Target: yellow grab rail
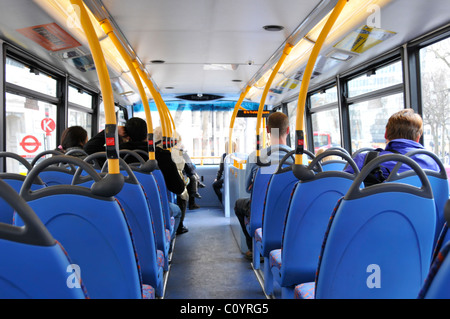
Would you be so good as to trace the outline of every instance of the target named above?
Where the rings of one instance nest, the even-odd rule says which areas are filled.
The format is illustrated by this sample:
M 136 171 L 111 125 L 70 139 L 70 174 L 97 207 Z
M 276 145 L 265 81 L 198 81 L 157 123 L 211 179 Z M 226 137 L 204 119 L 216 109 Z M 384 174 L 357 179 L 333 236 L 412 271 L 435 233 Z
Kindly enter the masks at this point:
M 238 111 L 241 107 L 242 102 L 249 91 L 251 86 L 247 86 L 246 88 L 241 94 L 237 102 L 233 111 L 232 116 L 230 122 L 229 130 L 228 151 L 227 149 L 228 154 L 232 154 L 232 135 L 235 121 Z
M 166 141 L 169 134 L 169 125 L 170 123 L 167 117 L 165 112 L 164 107 L 161 102 L 161 98 L 159 94 L 155 89 L 153 84 L 144 72 L 136 60 L 134 59 L 133 64 L 138 73 L 150 91 L 153 98 L 159 114 L 161 123 L 162 133 L 162 138 L 163 148 L 165 148 Z
M 73 10 L 79 13 L 80 24 L 86 36 L 93 58 L 95 64 L 95 68 L 98 76 L 104 104 L 105 122 L 106 151 L 108 160 L 108 173 L 120 175 L 120 171 L 118 155 L 118 139 L 117 124 L 115 114 L 114 98 L 109 75 L 105 59 L 98 39 L 94 28 L 89 17 L 85 7 L 83 1 L 79 0 L 70 0 L 71 4 L 80 10 Z
M 261 141 L 260 140 L 262 116 L 265 103 L 267 95 L 272 83 L 282 64 L 291 51 L 293 47 L 293 45 L 286 43 L 281 56 L 273 70 L 265 86 L 258 110 L 256 129 L 256 155 L 258 164 L 260 164 Z
M 302 163 L 302 157 L 304 146 L 304 134 L 303 130 L 304 122 L 304 116 L 306 100 L 309 84 L 316 60 L 323 44 L 330 31 L 343 9 L 348 0 L 339 0 L 326 22 L 312 50 L 305 69 L 302 80 L 298 100 L 296 124 L 296 138 L 295 161 L 293 168 L 293 172 L 297 175 L 295 171 L 299 170 Z
M 127 65 L 134 80 L 138 89 L 144 108 L 146 119 L 147 128 L 148 136 L 148 152 L 149 160 L 155 160 L 155 150 L 153 140 L 153 127 L 150 109 L 147 96 L 144 88 L 137 72 L 134 67 L 131 59 L 129 55 L 124 48 L 122 44 L 118 38 L 115 34 L 113 29 L 109 21 L 106 19 L 99 22 L 104 31 L 111 40 Z

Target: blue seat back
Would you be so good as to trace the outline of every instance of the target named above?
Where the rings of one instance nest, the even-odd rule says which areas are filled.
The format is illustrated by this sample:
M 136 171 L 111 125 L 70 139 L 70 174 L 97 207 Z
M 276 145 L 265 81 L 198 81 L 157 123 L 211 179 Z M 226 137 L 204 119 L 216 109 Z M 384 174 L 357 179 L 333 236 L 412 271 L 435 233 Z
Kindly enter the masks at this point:
M 250 217 L 250 221 L 247 227 L 248 233 L 253 237 L 257 228 L 262 228 L 262 217 L 265 203 L 265 199 L 269 181 L 272 175 L 271 173 L 263 173 L 262 167 L 258 167 L 254 178 L 253 187 L 251 195 Z
M 450 299 L 450 288 L 449 290 L 450 282 L 450 243 L 447 243 L 441 250 L 438 255 L 430 269 L 430 273 L 425 281 L 424 286 L 419 294 L 419 298 L 426 299 Z
M 316 299 L 338 298 L 416 298 L 429 269 L 434 238 L 436 213 L 431 187 L 426 175 L 412 159 L 399 154 L 382 155 L 371 161 L 361 172 L 337 207 L 328 229 L 321 256 L 316 281 Z M 392 160 L 406 163 L 418 174 L 422 183 L 421 188 L 401 183 L 384 183 L 360 189 L 361 183 L 372 170 L 383 162 Z
M 171 215 L 169 205 L 169 199 L 167 195 L 167 188 L 165 182 L 164 177 L 161 171 L 162 170 L 157 169 L 152 172 L 156 182 L 159 189 L 160 196 L 162 205 L 162 210 L 164 218 L 165 225 L 165 229 L 169 230 L 171 234 L 171 237 L 174 237 L 176 230 L 172 227 L 171 222 Z
M 130 166 L 121 158 L 119 158 L 121 172 L 124 176 L 124 184 L 121 190 L 115 196 L 124 212 L 129 226 L 131 230 L 132 239 L 138 256 L 143 282 L 150 285 L 156 289 L 157 295 L 162 291 L 162 268 L 158 267 L 157 256 L 157 249 L 154 224 L 150 210 L 149 201 L 146 193 Z M 106 159 L 106 152 L 101 152 L 90 155 L 84 159 L 87 162 L 101 158 Z M 107 168 L 106 161 L 103 170 Z M 83 185 L 92 183 L 92 180 Z
M 72 259 L 80 268 L 82 277 L 91 298 L 102 298 L 138 299 L 142 298 L 141 276 L 138 262 L 129 227 L 124 213 L 114 197 L 123 187 L 123 174 L 108 175 L 102 178 L 91 166 L 79 159 L 56 156 L 43 161 L 33 168 L 25 181 L 21 191 L 21 195 L 33 209 L 56 240 L 62 244 Z M 30 192 L 28 178 L 33 178 L 49 165 L 67 160 L 83 169 L 95 180 L 90 189 L 85 187 L 70 185 L 51 186 L 34 192 Z
M 418 154 L 425 154 L 432 158 L 437 163 L 440 170 L 438 172 L 428 169 L 422 169 L 427 176 L 431 186 L 436 207 L 436 219 L 435 244 L 445 223 L 444 216 L 444 208 L 449 197 L 449 186 L 446 171 L 444 166 L 437 156 L 433 153 L 426 150 L 421 149 L 408 152 L 405 156 L 413 157 Z M 405 183 L 419 187 L 421 183 L 415 171 L 409 170 L 399 174 L 397 173 L 402 163 L 400 163 L 395 166 L 386 182 L 400 182 Z
M 293 189 L 298 180 L 294 175 L 290 169 L 288 171 L 276 173 L 271 177 L 268 187 L 263 215 L 262 236 L 262 248 L 261 256 L 268 257 L 271 251 L 281 247 L 285 219 Z
M 26 298 L 41 299 L 58 299 L 83 299 L 87 296 L 78 273 L 72 271 L 71 263 L 61 247 L 49 232 L 26 202 L 8 185 L 0 179 L 0 195 L 21 217 L 25 222 L 26 227 L 22 229 L 0 222 L 0 299 L 22 299 Z
M 342 171 L 347 163 L 346 161 L 338 160 L 328 160 L 330 161 L 326 161 L 320 165 L 322 165 L 322 170 L 325 171 Z
M 338 171 L 318 173 L 312 180 L 300 181 L 296 184 L 291 200 L 286 218 L 286 222 L 283 236 L 282 251 L 281 285 L 285 286 L 289 286 L 300 283 L 314 281 L 319 257 L 324 237 L 330 217 L 339 199 L 344 196 L 350 187 L 354 179 L 354 175 L 347 173 Z

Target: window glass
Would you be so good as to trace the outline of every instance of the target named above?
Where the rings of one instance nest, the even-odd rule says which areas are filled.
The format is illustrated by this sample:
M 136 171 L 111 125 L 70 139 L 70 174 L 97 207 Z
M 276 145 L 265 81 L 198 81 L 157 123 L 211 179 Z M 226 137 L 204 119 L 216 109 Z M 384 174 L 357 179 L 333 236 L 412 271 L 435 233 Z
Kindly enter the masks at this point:
M 92 109 L 92 95 L 88 93 L 82 91 L 74 87 L 70 86 L 69 87 L 68 95 L 69 97 L 69 102 L 72 103 L 83 106 L 87 108 Z
M 422 90 L 422 98 L 424 129 L 423 139 L 425 148 L 433 152 L 440 157 L 444 164 L 449 164 L 450 144 L 450 57 L 450 39 L 448 38 L 420 50 L 420 63 Z
M 348 96 L 351 97 L 370 92 L 398 84 L 402 83 L 402 66 L 401 61 L 399 61 L 378 69 L 377 69 L 374 74 L 365 74 L 349 81 L 348 84 Z
M 333 146 L 341 146 L 341 141 L 339 119 L 338 109 L 336 108 L 312 114 L 312 121 L 314 146 L 314 150 L 316 153 L 318 149 L 323 148 L 329 148 Z
M 31 68 L 17 61 L 7 57 L 6 62 L 5 73 L 6 81 L 26 88 L 32 90 L 55 97 L 56 97 L 57 85 L 57 81 L 51 77 L 38 71 Z
M 338 101 L 337 91 L 337 87 L 335 86 L 333 87 L 328 89 L 314 94 L 310 96 L 311 106 L 313 108 L 319 106 L 328 104 L 333 103 Z
M 6 93 L 6 151 L 16 153 L 30 161 L 38 154 L 42 151 L 56 149 L 56 133 L 55 129 L 56 113 L 56 105 L 50 104 L 37 100 L 31 99 L 8 93 Z M 8 172 L 15 172 L 26 173 L 25 168 L 16 161 L 7 159 L 7 166 Z
M 84 128 L 87 132 L 88 133 L 88 137 L 91 138 L 92 134 L 92 115 L 88 113 L 69 108 L 68 113 L 68 127 L 73 126 L 80 126 Z
M 404 108 L 403 93 L 396 94 L 349 105 L 350 124 L 351 136 L 352 152 L 364 147 L 383 148 L 385 147 L 385 139 L 384 137 L 386 124 L 390 116 L 394 113 Z
M 290 145 L 293 146 L 297 143 L 295 141 L 296 121 L 296 115 L 298 102 L 296 100 L 287 104 L 288 115 L 289 119 L 290 131 L 289 137 L 290 135 Z
M 167 105 L 170 110 L 175 123 L 176 129 L 181 136 L 183 146 L 195 164 L 219 164 L 221 157 L 226 150 L 225 145 L 229 137 L 229 129 L 231 118 L 233 112 L 234 102 L 226 102 L 226 107 L 211 104 L 205 105 L 192 105 L 181 103 L 174 103 L 168 102 Z M 235 121 L 232 136 L 233 141 L 236 142 L 236 152 L 248 154 L 252 152 L 256 149 L 256 118 L 243 118 L 237 117 Z M 151 112 L 153 127 L 160 126 L 160 115 L 151 104 Z M 134 115 L 145 119 L 145 114 L 143 110 L 138 107 L 134 107 Z

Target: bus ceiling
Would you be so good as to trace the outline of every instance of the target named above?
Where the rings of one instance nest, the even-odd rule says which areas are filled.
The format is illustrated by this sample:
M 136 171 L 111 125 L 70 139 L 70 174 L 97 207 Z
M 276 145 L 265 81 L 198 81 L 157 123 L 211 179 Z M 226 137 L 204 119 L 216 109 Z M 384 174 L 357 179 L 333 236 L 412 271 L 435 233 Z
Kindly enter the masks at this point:
M 289 0 L 213 1 L 184 0 L 150 1 L 84 0 L 85 4 L 98 27 L 96 31 L 106 58 L 116 101 L 123 105 L 129 105 L 140 102 L 140 96 L 128 69 L 102 30 L 98 22 L 108 17 L 118 36 L 128 49 L 142 64 L 164 100 L 177 100 L 179 96 L 204 96 L 214 95 L 227 99 L 237 100 L 247 86 L 251 87 L 245 99 L 259 103 L 267 79 L 280 56 L 287 42 L 295 46 L 274 80 L 266 104 L 275 105 L 283 101 L 292 100 L 299 92 L 303 71 L 314 42 L 328 14 L 338 0 L 308 1 Z M 310 87 L 328 80 L 388 52 L 401 48 L 404 44 L 449 23 L 450 2 L 446 0 L 423 1 L 419 0 L 350 0 L 336 25 L 336 29 L 332 30 L 319 55 L 311 78 Z M 75 12 L 69 0 L 2 0 L 0 14 L 0 38 L 48 63 L 79 80 L 99 88 L 99 84 L 86 38 L 78 25 Z

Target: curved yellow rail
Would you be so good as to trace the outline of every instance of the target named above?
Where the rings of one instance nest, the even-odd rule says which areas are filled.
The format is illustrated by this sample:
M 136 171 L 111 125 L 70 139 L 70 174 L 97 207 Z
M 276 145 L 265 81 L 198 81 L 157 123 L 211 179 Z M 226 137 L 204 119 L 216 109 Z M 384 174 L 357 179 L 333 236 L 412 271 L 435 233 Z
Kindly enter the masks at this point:
M 105 120 L 106 124 L 105 128 L 106 144 L 106 149 L 108 160 L 108 174 L 120 174 L 120 170 L 118 156 L 118 136 L 113 93 L 105 59 L 99 42 L 94 28 L 89 17 L 83 2 L 80 0 L 70 0 L 72 6 L 76 7 L 80 10 L 74 10 L 75 12 L 79 12 L 81 26 L 86 36 L 93 58 L 100 85 L 104 104 Z
M 259 159 L 261 148 L 261 143 L 260 139 L 261 131 L 261 126 L 263 110 L 268 92 L 270 88 L 275 77 L 284 61 L 291 51 L 293 47 L 293 45 L 286 43 L 281 56 L 273 70 L 265 86 L 258 110 L 256 129 L 256 141 L 257 145 L 256 150 L 256 155 Z
M 101 20 L 100 24 L 104 31 L 112 41 L 118 51 L 127 65 L 134 80 L 138 89 L 144 108 L 146 118 L 148 137 L 148 150 L 149 160 L 155 160 L 155 151 L 153 141 L 153 127 L 150 109 L 147 96 L 144 88 L 137 72 L 134 67 L 131 59 L 129 55 L 123 47 L 123 45 L 115 34 L 113 29 L 109 21 L 106 19 L 102 21 Z
M 330 31 L 343 9 L 348 0 L 339 0 L 324 26 L 313 48 L 309 58 L 303 75 L 298 101 L 296 124 L 296 140 L 295 161 L 295 165 L 302 165 L 302 157 L 304 145 L 304 134 L 303 130 L 304 124 L 304 116 L 306 100 L 309 84 L 316 60 L 324 42 Z
M 239 109 L 241 109 L 241 106 L 242 102 L 249 91 L 250 90 L 250 86 L 247 86 L 246 88 L 241 94 L 237 102 L 233 111 L 232 116 L 230 121 L 229 132 L 228 154 L 231 154 L 232 152 L 232 136 L 235 120 Z
M 166 112 L 163 105 L 162 106 L 161 99 L 159 94 L 155 89 L 153 84 L 142 69 L 137 61 L 133 59 L 133 64 L 136 70 L 150 91 L 155 103 L 160 117 L 162 132 L 162 138 L 163 148 L 165 148 L 165 144 L 166 140 L 169 135 L 169 127 L 170 123 L 167 118 Z

